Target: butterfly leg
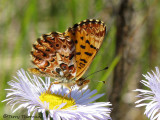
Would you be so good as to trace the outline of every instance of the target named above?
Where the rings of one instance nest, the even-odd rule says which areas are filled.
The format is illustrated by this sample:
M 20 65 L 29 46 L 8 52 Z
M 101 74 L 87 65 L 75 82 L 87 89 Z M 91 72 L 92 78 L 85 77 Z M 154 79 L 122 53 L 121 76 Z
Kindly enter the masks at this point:
M 70 88 L 68 93 L 65 95 L 64 95 L 63 99 L 69 95 L 71 99 L 71 94 L 72 88 Z
M 47 91 L 45 92 L 49 94 L 50 93 L 52 92 L 50 90 L 53 84 L 60 84 L 62 82 L 55 81 L 51 83 Z
M 86 90 L 82 92 L 82 89 L 80 89 L 81 93 L 81 97 L 83 96 L 83 92 L 84 94 L 87 90 L 86 88 Z

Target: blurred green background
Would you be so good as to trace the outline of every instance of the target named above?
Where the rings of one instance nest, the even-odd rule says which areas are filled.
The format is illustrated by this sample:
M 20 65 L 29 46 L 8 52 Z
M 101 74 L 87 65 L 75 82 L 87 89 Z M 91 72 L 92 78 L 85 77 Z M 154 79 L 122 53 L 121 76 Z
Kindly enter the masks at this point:
M 114 69 L 119 60 L 119 56 L 116 56 L 115 52 L 116 46 L 115 42 L 116 34 L 116 22 L 117 13 L 116 11 L 121 1 L 113 0 L 80 0 L 82 1 L 74 0 L 7 0 L 1 0 L 0 3 L 0 68 L 0 82 L 1 80 L 0 89 L 0 101 L 4 100 L 6 95 L 6 91 L 4 89 L 8 88 L 7 82 L 13 79 L 13 76 L 15 76 L 18 69 L 22 68 L 26 70 L 32 66 L 30 53 L 32 45 L 41 34 L 47 33 L 55 31 L 64 32 L 67 28 L 72 26 L 76 23 L 86 19 L 99 19 L 105 22 L 107 29 L 107 35 L 104 41 L 100 50 L 93 61 L 88 71 L 84 76 L 94 72 L 107 66 L 109 66 L 109 69 L 93 75 L 88 78 L 91 80 L 90 89 L 97 89 L 99 93 L 105 93 L 107 94 L 97 101 L 108 101 L 108 97 L 111 91 L 112 86 L 113 72 Z M 137 42 L 133 50 L 138 49 L 136 62 L 131 73 L 128 78 L 132 78 L 125 83 L 124 94 L 122 99 L 126 104 L 130 104 L 134 107 L 134 102 L 136 99 L 131 92 L 131 90 L 137 87 L 142 87 L 138 83 L 142 78 L 141 74 L 144 73 L 144 74 L 160 64 L 159 57 L 160 59 L 160 6 L 159 2 L 150 0 L 136 0 L 132 2 L 134 10 L 133 31 L 129 39 L 136 39 Z M 134 108 L 124 116 L 124 120 L 129 116 L 135 114 L 130 120 L 138 120 L 147 119 L 143 114 L 143 109 L 138 108 Z M 6 103 L 0 103 L 0 117 L 1 119 L 4 113 L 11 114 L 10 106 L 6 106 Z M 128 94 L 132 98 L 127 101 L 125 98 Z M 137 83 L 132 89 L 134 81 Z M 106 84 L 104 84 L 99 81 L 106 81 Z M 132 77 L 136 75 L 137 77 Z

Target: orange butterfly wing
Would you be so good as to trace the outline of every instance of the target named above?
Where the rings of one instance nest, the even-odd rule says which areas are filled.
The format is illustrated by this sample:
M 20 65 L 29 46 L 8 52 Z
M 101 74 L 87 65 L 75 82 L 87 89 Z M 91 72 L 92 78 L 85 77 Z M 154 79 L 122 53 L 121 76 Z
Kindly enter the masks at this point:
M 92 19 L 90 20 L 85 20 L 79 23 L 74 25 L 73 28 L 69 28 L 65 33 L 66 34 L 68 34 L 75 43 L 76 51 L 75 50 L 76 60 L 76 67 L 77 65 L 76 72 L 76 78 L 77 80 L 83 76 L 83 75 L 86 71 L 90 65 L 92 61 L 99 49 L 103 41 L 106 31 L 106 27 L 104 23 L 101 21 Z
M 64 33 L 54 32 L 51 33 L 42 35 L 42 37 L 37 39 L 37 43 L 33 44 L 33 49 L 31 52 L 32 57 L 33 57 L 32 61 L 34 65 L 36 65 L 37 68 L 30 68 L 29 71 L 35 74 L 37 74 L 43 76 L 48 76 L 53 77 L 56 79 L 62 79 L 60 78 L 65 77 L 68 79 L 75 77 L 76 73 L 76 67 L 74 54 L 75 52 L 75 46 L 73 40 L 70 39 L 70 37 L 64 35 Z

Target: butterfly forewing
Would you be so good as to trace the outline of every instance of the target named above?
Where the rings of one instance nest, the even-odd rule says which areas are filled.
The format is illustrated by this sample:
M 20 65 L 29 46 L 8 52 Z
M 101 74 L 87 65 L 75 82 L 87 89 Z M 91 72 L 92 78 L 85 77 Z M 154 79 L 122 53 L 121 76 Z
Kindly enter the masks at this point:
M 65 32 L 69 32 L 66 34 L 70 34 L 71 38 L 74 40 L 76 49 L 76 62 L 77 68 L 76 79 L 77 79 L 81 78 L 91 63 L 93 59 L 98 51 L 101 45 L 104 38 L 106 32 L 106 28 L 103 22 L 96 20 L 86 20 L 81 22 L 78 24 L 76 24 L 72 27 L 74 28 L 70 28 Z

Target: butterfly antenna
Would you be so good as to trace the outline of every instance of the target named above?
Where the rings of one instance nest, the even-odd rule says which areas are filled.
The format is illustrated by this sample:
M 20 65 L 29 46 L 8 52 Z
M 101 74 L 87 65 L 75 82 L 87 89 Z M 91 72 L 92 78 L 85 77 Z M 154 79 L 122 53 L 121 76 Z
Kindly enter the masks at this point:
M 94 74 L 104 70 L 108 69 L 108 66 L 102 69 L 92 73 L 84 78 L 85 79 Z

